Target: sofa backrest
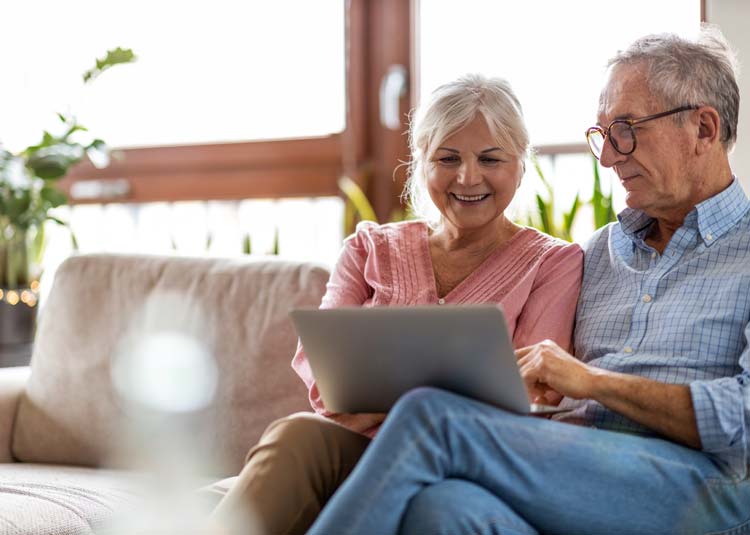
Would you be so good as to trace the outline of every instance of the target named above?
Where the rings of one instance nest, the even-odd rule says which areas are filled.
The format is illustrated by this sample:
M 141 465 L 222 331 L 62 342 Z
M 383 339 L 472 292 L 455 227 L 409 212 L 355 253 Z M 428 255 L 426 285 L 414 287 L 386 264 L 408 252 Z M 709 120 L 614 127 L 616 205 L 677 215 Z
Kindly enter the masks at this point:
M 53 287 L 40 316 L 32 360 L 32 373 L 25 393 L 20 400 L 13 436 L 12 452 L 19 461 L 97 466 L 112 464 L 112 454 L 120 442 L 128 416 L 121 396 L 114 390 L 111 372 L 113 356 L 141 312 L 143 303 L 151 294 L 180 292 L 188 301 L 200 304 L 212 336 L 212 350 L 219 372 L 218 391 L 209 407 L 201 411 L 203 421 L 211 423 L 195 435 L 195 445 L 222 462 L 213 472 L 217 475 L 234 474 L 241 468 L 246 451 L 256 442 L 268 422 L 292 412 L 310 410 L 304 385 L 289 366 L 296 347 L 296 335 L 287 313 L 295 307 L 319 305 L 329 275 L 325 268 L 317 265 L 276 260 L 197 259 L 172 257 L 108 255 L 86 255 L 69 258 L 57 271 Z

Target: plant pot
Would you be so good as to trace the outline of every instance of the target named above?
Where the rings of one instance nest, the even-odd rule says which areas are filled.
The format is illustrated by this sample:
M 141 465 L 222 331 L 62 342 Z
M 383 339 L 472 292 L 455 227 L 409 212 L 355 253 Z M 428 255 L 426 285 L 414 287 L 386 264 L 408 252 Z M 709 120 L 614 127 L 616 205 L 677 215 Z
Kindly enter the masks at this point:
M 36 291 L 29 288 L 14 290 L 0 290 L 0 355 L 13 357 L 13 363 L 0 362 L 0 365 L 21 365 L 28 364 L 35 331 L 38 296 Z

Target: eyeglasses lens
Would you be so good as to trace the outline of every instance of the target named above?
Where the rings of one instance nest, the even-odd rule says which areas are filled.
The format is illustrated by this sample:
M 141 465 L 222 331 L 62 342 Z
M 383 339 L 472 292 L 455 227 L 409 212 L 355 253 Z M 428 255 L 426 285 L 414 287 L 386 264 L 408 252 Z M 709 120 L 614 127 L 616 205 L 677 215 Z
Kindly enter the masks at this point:
M 609 133 L 612 142 L 616 150 L 622 154 L 629 154 L 633 151 L 635 142 L 635 135 L 632 127 L 628 123 L 622 122 L 615 122 L 611 127 Z
M 609 139 L 615 150 L 621 154 L 626 155 L 631 154 L 635 147 L 635 134 L 631 125 L 625 122 L 614 122 L 610 127 L 608 133 Z M 601 156 L 605 141 L 605 137 L 601 130 L 597 128 L 592 128 L 587 131 L 587 140 L 593 154 L 598 158 Z
M 587 133 L 587 138 L 590 148 L 594 155 L 598 158 L 601 154 L 603 148 L 604 142 L 604 138 L 602 133 L 599 130 L 591 128 Z

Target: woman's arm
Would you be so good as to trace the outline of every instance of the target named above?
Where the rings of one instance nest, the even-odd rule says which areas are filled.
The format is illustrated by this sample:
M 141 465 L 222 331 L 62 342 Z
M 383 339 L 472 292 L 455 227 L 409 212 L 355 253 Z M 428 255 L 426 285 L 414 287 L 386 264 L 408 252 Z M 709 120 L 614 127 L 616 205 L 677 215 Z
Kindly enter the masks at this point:
M 357 232 L 345 240 L 341 253 L 332 271 L 320 308 L 335 308 L 345 306 L 360 306 L 372 296 L 372 288 L 367 282 L 365 275 L 367 261 L 373 246 L 370 231 L 375 224 L 358 224 Z M 310 403 L 315 412 L 329 418 L 354 431 L 371 436 L 385 417 L 385 414 L 340 414 L 332 413 L 326 409 L 318 391 L 317 385 L 302 345 L 298 343 L 297 351 L 292 361 L 292 367 L 307 386 Z
M 543 260 L 533 284 L 533 286 L 516 324 L 516 328 L 513 338 L 514 347 L 524 347 L 548 339 L 553 340 L 561 347 L 571 350 L 576 308 L 581 285 L 583 270 L 583 251 L 576 243 L 557 248 Z

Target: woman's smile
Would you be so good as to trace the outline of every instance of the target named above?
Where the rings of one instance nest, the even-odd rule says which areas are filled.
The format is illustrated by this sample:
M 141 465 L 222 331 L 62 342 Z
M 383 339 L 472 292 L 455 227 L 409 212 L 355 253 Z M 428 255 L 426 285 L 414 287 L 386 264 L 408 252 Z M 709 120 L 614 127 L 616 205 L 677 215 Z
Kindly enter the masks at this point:
M 471 204 L 475 204 L 484 200 L 490 197 L 492 195 L 489 193 L 478 194 L 470 195 L 460 194 L 452 192 L 449 194 L 456 200 L 462 203 Z

